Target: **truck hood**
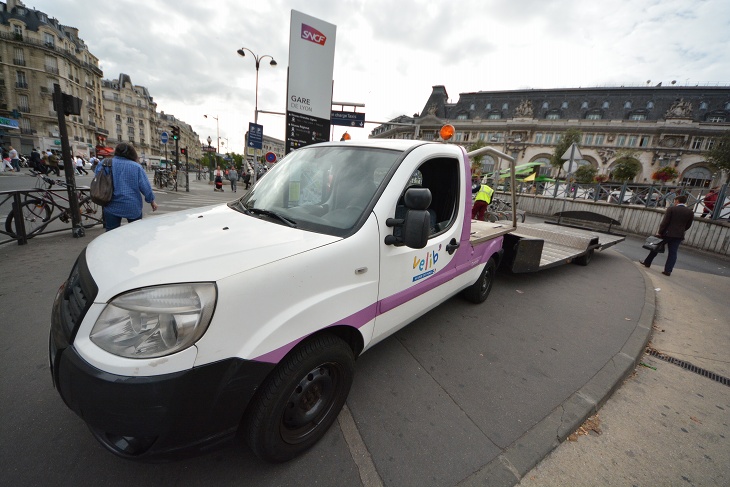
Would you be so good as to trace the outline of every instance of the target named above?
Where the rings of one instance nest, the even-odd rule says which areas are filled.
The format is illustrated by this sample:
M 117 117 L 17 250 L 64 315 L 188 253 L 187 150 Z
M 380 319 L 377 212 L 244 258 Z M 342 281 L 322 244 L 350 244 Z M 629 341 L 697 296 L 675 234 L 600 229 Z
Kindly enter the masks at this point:
M 144 219 L 103 234 L 90 243 L 85 251 L 88 267 L 97 284 L 99 291 L 95 302 L 105 302 L 121 292 L 141 287 L 180 282 L 211 282 L 340 240 L 338 237 L 300 230 L 243 214 L 224 205 L 187 210 Z

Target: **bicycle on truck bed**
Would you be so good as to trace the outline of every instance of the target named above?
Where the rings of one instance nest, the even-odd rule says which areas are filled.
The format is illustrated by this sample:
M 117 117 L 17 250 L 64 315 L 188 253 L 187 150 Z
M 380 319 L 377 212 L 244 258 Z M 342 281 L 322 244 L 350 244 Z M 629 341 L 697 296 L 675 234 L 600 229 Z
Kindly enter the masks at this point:
M 37 177 L 35 187 L 38 191 L 26 193 L 21 205 L 21 213 L 23 217 L 27 239 L 31 238 L 45 230 L 49 224 L 56 220 L 66 223 L 71 222 L 71 210 L 66 190 L 67 186 L 66 182 L 60 179 L 51 179 L 45 175 L 32 172 Z M 82 189 L 77 189 L 77 196 L 82 226 L 86 229 L 103 222 L 102 208 L 92 201 L 89 194 Z M 5 230 L 11 237 L 17 237 L 15 225 L 15 214 L 12 210 L 5 220 Z M 63 190 L 53 190 L 54 185 L 64 188 Z
M 504 200 L 498 198 L 494 198 L 488 207 L 485 217 L 485 221 L 495 222 L 501 220 L 512 220 L 513 212 L 511 204 Z M 517 220 L 522 223 L 525 223 L 526 212 L 518 209 L 517 212 Z

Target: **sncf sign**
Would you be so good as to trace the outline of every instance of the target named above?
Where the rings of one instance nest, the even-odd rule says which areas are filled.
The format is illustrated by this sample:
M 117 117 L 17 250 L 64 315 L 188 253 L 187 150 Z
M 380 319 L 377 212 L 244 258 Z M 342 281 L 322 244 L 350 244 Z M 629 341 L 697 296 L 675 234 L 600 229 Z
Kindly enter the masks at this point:
M 302 23 L 301 32 L 301 38 L 308 41 L 316 43 L 323 46 L 326 41 L 326 36 L 316 29 L 312 27 Z

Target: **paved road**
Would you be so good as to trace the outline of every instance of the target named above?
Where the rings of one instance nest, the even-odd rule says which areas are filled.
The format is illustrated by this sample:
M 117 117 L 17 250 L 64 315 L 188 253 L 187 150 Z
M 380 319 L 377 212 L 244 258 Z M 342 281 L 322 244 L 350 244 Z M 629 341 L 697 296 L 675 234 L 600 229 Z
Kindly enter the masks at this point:
M 610 380 L 621 369 L 631 370 L 631 357 L 624 352 L 629 342 L 635 347 L 647 334 L 654 312 L 655 278 L 659 270 L 645 270 L 613 249 L 596 256 L 588 267 L 565 266 L 530 275 L 499 274 L 492 294 L 485 304 L 477 307 L 455 297 L 360 357 L 354 387 L 338 422 L 315 448 L 302 457 L 282 465 L 261 464 L 238 442 L 210 454 L 175 463 L 152 465 L 123 461 L 106 452 L 52 389 L 47 362 L 48 317 L 55 289 L 67 274 L 76 255 L 100 230 L 94 229 L 82 240 L 61 234 L 36 238 L 22 248 L 13 244 L 0 246 L 0 273 L 10 277 L 0 281 L 1 340 L 0 408 L 6 420 L 0 423 L 0 465 L 7 485 L 237 485 L 386 485 L 390 486 L 513 485 L 522 477 L 536 485 L 561 485 L 561 478 L 569 478 L 566 470 L 529 471 L 573 430 L 614 385 Z M 727 442 L 712 434 L 730 437 L 714 419 L 730 408 L 725 391 L 698 406 L 693 416 L 711 429 L 702 445 L 712 462 L 686 467 L 709 470 L 717 479 L 726 470 Z M 715 258 L 680 254 L 680 265 L 726 266 L 715 275 L 678 268 L 670 279 L 689 285 L 707 286 L 704 275 L 727 285 L 727 266 Z M 628 462 L 628 445 L 614 457 L 600 457 L 597 467 L 610 482 L 567 482 L 574 485 L 627 485 L 634 468 L 652 469 L 638 461 L 627 470 L 613 468 L 613 461 Z M 636 423 L 635 412 L 647 404 L 640 390 L 637 406 L 623 409 L 610 423 L 613 432 L 623 425 L 630 429 Z M 193 202 L 192 196 L 210 197 L 205 185 L 186 195 L 163 195 L 169 207 Z M 633 452 L 645 462 L 677 449 L 659 441 L 655 450 Z M 717 332 L 714 352 L 726 358 L 727 336 Z M 727 316 L 727 302 L 718 300 L 707 316 Z M 652 404 L 660 411 L 677 399 L 669 393 Z M 669 313 L 678 321 L 696 308 L 676 307 Z M 617 246 L 622 252 L 633 253 L 638 241 Z M 705 388 L 704 378 L 690 377 L 693 384 Z M 697 424 L 691 419 L 690 432 L 701 437 Z M 658 366 L 652 378 L 671 367 Z M 579 465 L 569 472 L 581 479 Z M 254 296 L 240 311 L 257 303 Z M 209 192 L 224 200 L 232 195 Z M 631 378 L 616 397 L 631 386 Z M 679 382 L 679 395 L 688 389 Z M 664 294 L 658 294 L 660 312 Z

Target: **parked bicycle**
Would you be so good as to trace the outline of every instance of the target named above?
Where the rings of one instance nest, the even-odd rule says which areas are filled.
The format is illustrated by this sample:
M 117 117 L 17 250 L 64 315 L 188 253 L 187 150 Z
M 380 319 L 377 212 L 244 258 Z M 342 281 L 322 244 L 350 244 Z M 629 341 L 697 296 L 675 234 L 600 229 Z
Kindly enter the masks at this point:
M 37 177 L 35 188 L 42 190 L 37 192 L 30 192 L 26 194 L 21 204 L 21 209 L 27 238 L 31 238 L 45 230 L 49 224 L 56 220 L 66 223 L 71 222 L 71 212 L 68 197 L 66 192 L 67 184 L 61 179 L 53 179 L 41 174 L 33 173 Z M 88 193 L 83 190 L 77 189 L 77 195 L 82 226 L 86 228 L 103 223 L 102 208 L 92 201 Z M 15 214 L 12 210 L 5 220 L 5 231 L 12 237 L 16 237 Z M 53 186 L 59 186 L 65 190 L 53 190 Z
M 162 189 L 163 188 L 172 189 L 175 187 L 176 181 L 172 174 L 169 170 L 157 170 L 154 178 L 155 184 L 158 188 Z
M 495 197 L 489 205 L 485 214 L 485 221 L 495 222 L 501 220 L 507 220 L 511 221 L 513 218 L 513 212 L 511 204 L 504 200 Z M 526 212 L 522 210 L 517 210 L 516 215 L 519 222 L 524 223 L 526 218 Z

